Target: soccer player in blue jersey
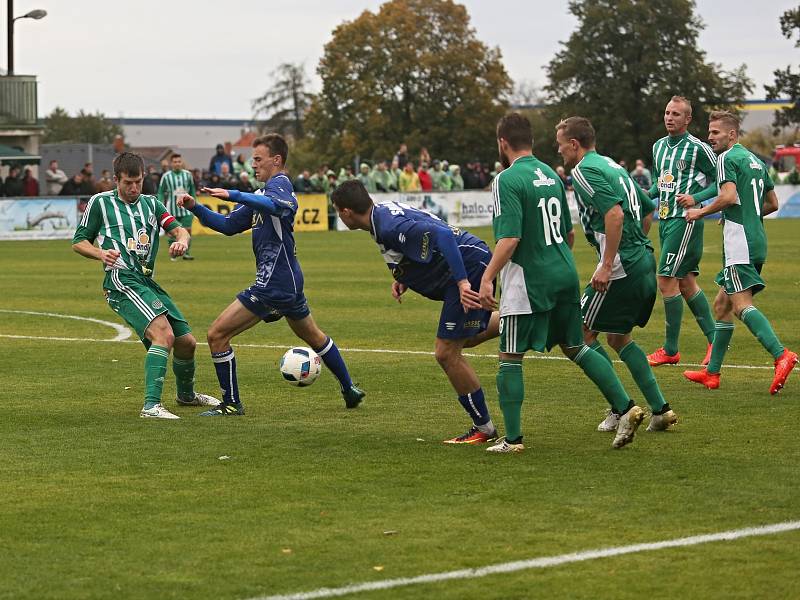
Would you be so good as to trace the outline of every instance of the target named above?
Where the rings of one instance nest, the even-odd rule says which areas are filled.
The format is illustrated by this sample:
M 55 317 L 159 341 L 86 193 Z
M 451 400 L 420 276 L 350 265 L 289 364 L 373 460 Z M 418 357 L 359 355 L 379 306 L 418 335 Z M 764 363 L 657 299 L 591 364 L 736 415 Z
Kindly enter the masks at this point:
M 489 328 L 492 313 L 481 308 L 476 290 L 492 254 L 484 242 L 472 234 L 453 229 L 435 216 L 399 203 L 375 204 L 361 181 L 346 181 L 332 193 L 331 200 L 344 224 L 349 228 L 368 231 L 376 242 L 395 280 L 392 285 L 392 295 L 399 302 L 406 291 L 410 289 L 426 297 L 443 303 L 435 345 L 435 357 L 458 395 L 459 401 L 473 422 L 473 426 L 464 434 L 444 441 L 450 444 L 478 444 L 492 441 L 497 437 L 477 374 L 463 355 L 463 348 L 497 336 L 497 318 Z
M 284 169 L 288 154 L 288 144 L 279 134 L 268 134 L 254 140 L 252 161 L 258 180 L 266 183 L 264 189 L 251 193 L 215 188 L 202 188 L 203 192 L 218 198 L 238 202 L 238 206 L 227 215 L 218 214 L 198 203 L 189 195 L 182 196 L 178 203 L 188 209 L 206 226 L 226 235 L 232 235 L 252 229 L 252 241 L 257 270 L 255 283 L 237 295 L 236 299 L 217 317 L 208 332 L 207 337 L 223 396 L 222 404 L 205 412 L 201 416 L 231 416 L 244 414 L 237 383 L 235 355 L 231 345 L 232 338 L 263 321 L 269 323 L 285 317 L 293 332 L 319 354 L 326 366 L 338 379 L 347 408 L 355 408 L 366 394 L 353 384 L 344 361 L 335 343 L 319 329 L 310 313 L 303 291 L 303 275 L 295 254 L 293 227 L 298 205 L 291 182 Z

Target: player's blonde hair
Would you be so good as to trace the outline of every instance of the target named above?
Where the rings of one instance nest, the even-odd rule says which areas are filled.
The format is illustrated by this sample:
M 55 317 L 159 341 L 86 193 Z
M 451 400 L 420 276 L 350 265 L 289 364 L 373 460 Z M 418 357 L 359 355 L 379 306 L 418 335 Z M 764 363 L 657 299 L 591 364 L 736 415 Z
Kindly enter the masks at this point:
M 734 131 L 738 134 L 740 130 L 740 119 L 734 114 L 728 111 L 713 111 L 709 116 L 709 123 L 716 121 L 720 121 L 727 127 Z
M 692 105 L 689 99 L 683 96 L 677 95 L 671 96 L 670 102 L 683 103 L 686 107 L 686 112 L 687 116 L 692 117 Z

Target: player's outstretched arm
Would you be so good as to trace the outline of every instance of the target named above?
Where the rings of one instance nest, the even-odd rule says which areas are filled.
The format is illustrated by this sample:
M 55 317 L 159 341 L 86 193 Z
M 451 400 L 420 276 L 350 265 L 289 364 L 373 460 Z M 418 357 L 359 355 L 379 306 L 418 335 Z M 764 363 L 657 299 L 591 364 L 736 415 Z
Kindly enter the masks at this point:
M 251 215 L 245 214 L 240 210 L 236 209 L 227 215 L 222 215 L 211 210 L 199 203 L 191 195 L 185 194 L 177 200 L 179 206 L 183 206 L 192 212 L 200 221 L 205 226 L 223 234 L 230 236 L 245 231 L 251 227 Z M 203 188 L 203 192 L 214 191 L 213 189 L 207 188 Z M 228 190 L 219 190 L 226 193 Z

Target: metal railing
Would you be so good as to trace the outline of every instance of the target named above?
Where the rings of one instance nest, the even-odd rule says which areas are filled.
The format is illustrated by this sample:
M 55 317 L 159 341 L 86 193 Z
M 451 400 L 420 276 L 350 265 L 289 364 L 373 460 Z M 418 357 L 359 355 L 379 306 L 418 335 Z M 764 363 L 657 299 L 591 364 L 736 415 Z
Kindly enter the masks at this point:
M 19 75 L 21 76 L 0 76 L 0 126 L 31 126 L 37 124 L 37 84 L 35 76 Z

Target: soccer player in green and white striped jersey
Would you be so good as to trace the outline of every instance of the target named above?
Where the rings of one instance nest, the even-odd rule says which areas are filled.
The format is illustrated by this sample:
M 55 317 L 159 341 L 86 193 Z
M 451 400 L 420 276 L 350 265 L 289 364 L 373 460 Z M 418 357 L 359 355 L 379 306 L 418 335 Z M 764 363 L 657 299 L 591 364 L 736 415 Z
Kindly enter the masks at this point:
M 775 372 L 769 393 L 775 394 L 782 389 L 790 373 L 798 361 L 798 355 L 783 346 L 775 334 L 769 321 L 754 305 L 752 298 L 766 286 L 761 274 L 767 251 L 767 242 L 762 217 L 777 210 L 778 203 L 773 184 L 765 164 L 738 142 L 740 120 L 734 115 L 724 110 L 710 114 L 709 137 L 715 152 L 719 153 L 717 174 L 718 198 L 707 207 L 687 210 L 685 220 L 691 223 L 722 210 L 724 223 L 723 236 L 723 268 L 717 276 L 716 281 L 720 288 L 714 303 L 716 315 L 716 329 L 710 361 L 704 370 L 683 372 L 687 379 L 713 389 L 719 388 L 721 366 L 733 332 L 733 315 L 740 319 L 774 359 Z
M 73 238 L 73 249 L 82 256 L 102 262 L 106 271 L 103 286 L 108 305 L 135 330 L 147 350 L 145 362 L 145 401 L 139 416 L 149 418 L 179 419 L 161 404 L 163 385 L 170 351 L 174 349 L 173 370 L 176 377 L 178 404 L 216 406 L 220 402 L 211 396 L 195 393 L 194 386 L 196 341 L 187 322 L 168 294 L 152 280 L 159 243 L 159 231 L 163 229 L 173 240 L 169 249 L 170 256 L 180 256 L 187 250 L 189 235 L 155 196 L 141 195 L 144 166 L 141 156 L 124 151 L 114 159 L 113 165 L 117 187 L 113 190 L 94 195 L 89 201 Z
M 194 215 L 189 211 L 177 203 L 177 199 L 185 194 L 196 196 L 196 191 L 192 173 L 184 168 L 183 160 L 180 154 L 176 153 L 171 156 L 171 169 L 162 176 L 158 190 L 158 198 L 166 207 L 169 213 L 173 215 L 181 226 L 185 228 L 190 234 L 189 243 L 189 250 L 191 247 L 191 228 Z M 183 260 L 194 260 L 188 249 L 183 256 Z
M 703 220 L 688 223 L 684 218 L 686 209 L 713 198 L 717 192 L 715 182 L 716 158 L 710 146 L 689 133 L 688 128 L 692 118 L 692 106 L 686 98 L 674 95 L 665 108 L 664 122 L 668 135 L 658 140 L 653 146 L 653 172 L 655 181 L 650 190 L 650 196 L 658 199 L 659 227 L 661 250 L 657 272 L 659 290 L 663 299 L 665 312 L 665 343 L 648 357 L 651 366 L 679 363 L 680 357 L 678 342 L 685 300 L 708 342 L 707 351 L 702 364 L 706 364 L 710 356 L 711 343 L 714 337 L 714 323 L 708 301 L 696 281 L 703 250 Z

